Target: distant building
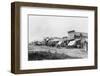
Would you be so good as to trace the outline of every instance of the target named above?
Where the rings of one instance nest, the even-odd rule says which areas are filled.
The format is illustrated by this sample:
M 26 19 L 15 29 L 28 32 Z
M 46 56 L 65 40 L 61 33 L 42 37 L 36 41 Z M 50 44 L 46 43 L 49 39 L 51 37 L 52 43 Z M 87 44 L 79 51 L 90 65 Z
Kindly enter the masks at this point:
M 68 36 L 70 40 L 82 38 L 83 39 L 87 39 L 88 38 L 88 34 L 83 32 L 75 32 L 75 30 L 70 30 L 72 31 L 68 31 Z
M 69 40 L 71 40 L 75 39 L 75 30 L 70 30 L 72 31 L 68 31 L 68 36 Z

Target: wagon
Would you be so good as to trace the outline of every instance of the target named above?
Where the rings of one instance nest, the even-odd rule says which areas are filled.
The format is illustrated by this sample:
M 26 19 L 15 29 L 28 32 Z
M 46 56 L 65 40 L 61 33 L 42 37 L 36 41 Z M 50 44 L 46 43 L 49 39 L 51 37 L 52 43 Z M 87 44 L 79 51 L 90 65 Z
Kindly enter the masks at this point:
M 86 52 L 88 49 L 88 44 L 87 40 L 75 39 L 71 41 L 70 41 L 67 46 L 69 48 L 80 48 L 85 49 Z

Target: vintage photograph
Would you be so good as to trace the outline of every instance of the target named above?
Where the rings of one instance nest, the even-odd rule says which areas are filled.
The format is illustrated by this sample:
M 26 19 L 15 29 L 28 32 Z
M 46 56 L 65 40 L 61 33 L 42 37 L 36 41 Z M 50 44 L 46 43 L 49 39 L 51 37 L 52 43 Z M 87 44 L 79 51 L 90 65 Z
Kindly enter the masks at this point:
M 97 31 L 98 26 L 97 25 L 98 17 L 97 13 L 98 11 L 98 7 L 94 6 L 85 6 L 77 5 L 57 4 L 42 3 L 22 2 L 12 2 L 11 5 L 11 72 L 15 74 L 35 73 L 49 72 L 66 71 L 82 70 L 93 69 L 97 69 L 98 59 L 97 61 L 98 54 L 97 47 L 98 41 L 97 37 L 98 29 Z
M 64 59 L 80 59 L 87 58 L 88 56 L 88 17 L 68 16 L 64 16 L 42 15 L 28 15 L 28 20 L 29 20 L 28 24 L 29 30 L 28 35 L 29 33 L 28 53 L 28 59 L 29 61 L 34 60 L 47 60 Z

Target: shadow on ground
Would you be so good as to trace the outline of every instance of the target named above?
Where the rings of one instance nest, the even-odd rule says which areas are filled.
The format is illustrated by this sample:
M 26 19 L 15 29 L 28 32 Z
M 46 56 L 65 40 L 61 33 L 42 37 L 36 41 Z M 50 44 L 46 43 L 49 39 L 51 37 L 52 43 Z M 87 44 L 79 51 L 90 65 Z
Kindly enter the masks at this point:
M 54 53 L 42 51 L 38 51 L 34 52 L 28 53 L 28 59 L 29 61 L 34 60 L 49 60 L 62 59 L 78 59 L 82 57 L 74 57 L 64 54 L 65 53 L 60 54 L 56 52 Z

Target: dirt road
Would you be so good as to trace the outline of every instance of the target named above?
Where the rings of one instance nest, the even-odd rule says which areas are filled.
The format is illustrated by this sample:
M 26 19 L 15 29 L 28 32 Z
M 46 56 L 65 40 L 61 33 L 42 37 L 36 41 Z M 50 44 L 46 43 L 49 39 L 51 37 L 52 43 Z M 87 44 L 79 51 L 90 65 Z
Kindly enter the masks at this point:
M 44 46 L 29 46 L 29 53 L 37 51 L 46 51 L 54 53 L 56 52 L 56 53 L 69 55 L 69 56 L 73 57 L 86 58 L 87 58 L 88 54 L 87 51 L 86 53 L 84 49 L 81 49 L 71 48 L 67 49 L 69 48 L 63 48 L 65 47 L 61 48 L 52 47 Z

